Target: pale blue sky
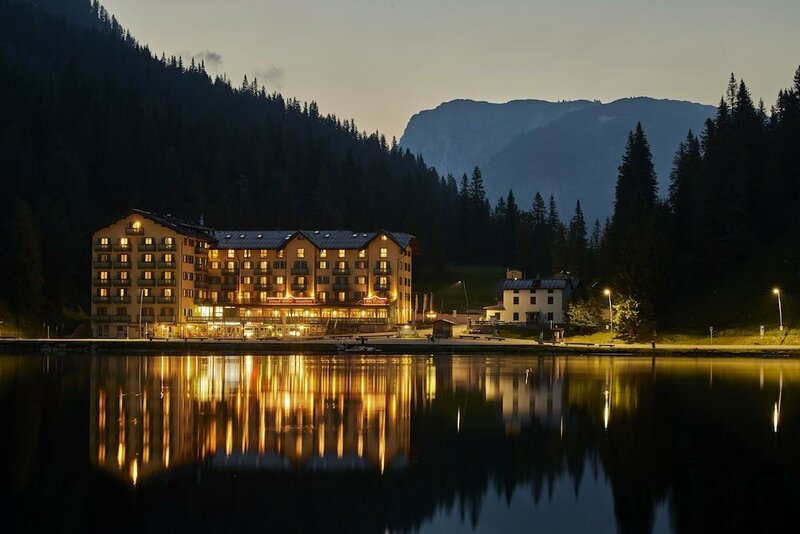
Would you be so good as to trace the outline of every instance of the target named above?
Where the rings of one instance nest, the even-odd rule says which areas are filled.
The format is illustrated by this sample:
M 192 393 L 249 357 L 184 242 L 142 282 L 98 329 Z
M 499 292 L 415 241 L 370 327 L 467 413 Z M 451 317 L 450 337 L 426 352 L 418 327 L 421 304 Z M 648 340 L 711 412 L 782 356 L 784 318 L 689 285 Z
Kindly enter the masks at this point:
M 448 100 L 466 98 L 498 102 L 526 98 L 554 100 L 586 98 L 608 101 L 623 97 L 644 95 L 716 104 L 732 71 L 745 78 L 755 98 L 763 97 L 768 106 L 774 102 L 778 90 L 789 86 L 800 59 L 800 1 L 794 0 L 560 0 L 547 1 L 403 0 L 103 0 L 103 4 L 141 41 L 155 51 L 184 56 L 218 54 L 222 61 L 206 61 L 209 72 L 224 72 L 238 84 L 244 74 L 255 75 L 270 88 L 302 100 L 317 100 L 322 112 L 355 119 L 360 129 L 381 131 L 399 138 L 410 115 Z

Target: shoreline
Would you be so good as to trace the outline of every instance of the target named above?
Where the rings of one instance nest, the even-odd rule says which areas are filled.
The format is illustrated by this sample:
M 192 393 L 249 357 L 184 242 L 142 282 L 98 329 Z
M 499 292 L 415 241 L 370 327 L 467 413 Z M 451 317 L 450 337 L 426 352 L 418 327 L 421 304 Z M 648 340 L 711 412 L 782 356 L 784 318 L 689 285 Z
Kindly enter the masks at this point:
M 800 345 L 681 345 L 659 344 L 654 348 L 649 344 L 556 344 L 514 339 L 500 341 L 445 339 L 432 342 L 424 338 L 399 339 L 395 338 L 366 338 L 363 345 L 359 339 L 272 340 L 258 341 L 180 339 L 129 340 L 125 339 L 0 339 L 0 355 L 45 354 L 86 354 L 101 355 L 152 354 L 175 355 L 198 354 L 319 354 L 361 355 L 476 354 L 539 355 L 560 354 L 564 355 L 639 356 L 647 357 L 668 356 L 700 357 L 707 356 L 719 357 L 721 353 L 739 357 L 744 356 L 768 358 L 800 358 Z M 348 351 L 340 351 L 341 345 L 346 345 Z

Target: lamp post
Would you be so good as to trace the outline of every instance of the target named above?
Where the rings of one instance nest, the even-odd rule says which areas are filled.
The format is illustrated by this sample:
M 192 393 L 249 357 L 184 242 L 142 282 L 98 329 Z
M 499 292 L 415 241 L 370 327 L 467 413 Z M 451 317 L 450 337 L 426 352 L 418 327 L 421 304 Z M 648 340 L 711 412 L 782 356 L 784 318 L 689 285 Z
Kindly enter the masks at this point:
M 610 328 L 612 335 L 614 331 L 613 322 L 613 310 L 611 296 L 611 290 L 609 289 L 604 289 L 604 293 L 608 298 L 609 313 L 610 321 Z
M 459 279 L 458 284 L 462 285 L 462 286 L 464 290 L 466 308 L 465 312 L 469 310 L 469 306 L 467 293 L 466 286 L 465 282 L 464 282 L 460 280 Z
M 782 308 L 780 292 L 779 288 L 774 288 L 773 290 L 773 294 L 775 294 L 777 298 L 777 302 L 779 314 L 779 331 L 783 331 L 782 310 Z

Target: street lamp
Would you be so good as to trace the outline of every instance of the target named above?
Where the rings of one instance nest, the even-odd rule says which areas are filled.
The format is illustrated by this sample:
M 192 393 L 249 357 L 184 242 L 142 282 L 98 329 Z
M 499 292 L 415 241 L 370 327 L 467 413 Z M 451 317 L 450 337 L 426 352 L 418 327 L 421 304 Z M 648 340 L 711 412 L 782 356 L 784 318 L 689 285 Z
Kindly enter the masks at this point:
M 465 298 L 466 308 L 465 312 L 469 310 L 469 306 L 467 293 L 466 286 L 465 282 L 464 282 L 460 280 L 457 283 L 463 286 Z
M 610 328 L 612 335 L 614 331 L 613 322 L 613 312 L 611 296 L 611 290 L 609 289 L 604 289 L 603 293 L 608 297 L 608 301 L 610 321 Z
M 783 331 L 782 310 L 780 292 L 779 288 L 774 288 L 773 291 L 773 295 L 774 293 L 777 297 L 777 302 L 779 314 L 779 331 Z

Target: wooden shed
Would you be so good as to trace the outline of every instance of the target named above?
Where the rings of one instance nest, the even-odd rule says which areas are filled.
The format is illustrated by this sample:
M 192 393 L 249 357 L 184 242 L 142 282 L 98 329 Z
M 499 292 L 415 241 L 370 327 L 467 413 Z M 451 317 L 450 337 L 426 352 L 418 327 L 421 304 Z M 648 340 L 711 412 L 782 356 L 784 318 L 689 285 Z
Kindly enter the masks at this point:
M 440 319 L 432 322 L 433 334 L 434 337 L 440 339 L 449 339 L 453 337 L 453 327 L 455 323 L 451 321 L 443 319 Z

